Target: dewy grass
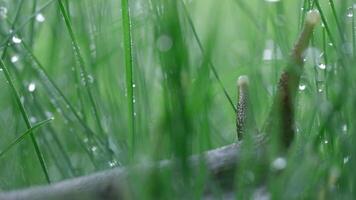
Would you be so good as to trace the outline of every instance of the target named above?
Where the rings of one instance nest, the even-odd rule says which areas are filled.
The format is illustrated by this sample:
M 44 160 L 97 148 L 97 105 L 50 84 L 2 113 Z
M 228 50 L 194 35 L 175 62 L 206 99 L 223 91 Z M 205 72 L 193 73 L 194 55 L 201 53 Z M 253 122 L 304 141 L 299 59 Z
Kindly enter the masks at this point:
M 62 1 L 58 0 L 58 4 L 61 12 L 62 14 L 67 28 L 71 39 L 75 54 L 79 62 L 80 71 L 80 75 L 82 78 L 84 82 L 84 86 L 89 98 L 90 103 L 95 116 L 96 122 L 101 133 L 105 135 L 103 127 L 102 127 L 98 109 L 95 102 L 94 97 L 90 88 L 88 78 L 88 74 L 86 70 L 84 65 L 85 65 L 79 46 L 73 31 L 71 23 Z
M 126 87 L 128 107 L 128 131 L 130 139 L 130 147 L 131 157 L 133 156 L 133 152 L 135 148 L 136 133 L 135 132 L 135 115 L 134 98 L 133 83 L 134 85 L 133 78 L 133 67 L 132 48 L 131 25 L 130 9 L 128 0 L 121 0 L 122 18 L 122 22 L 124 47 L 126 76 Z
M 196 0 L 192 1 L 158 0 L 87 0 L 83 1 L 55 0 L 0 0 L 0 51 L 6 48 L 6 55 L 3 59 L 21 100 L 32 126 L 29 130 L 20 119 L 24 116 L 18 110 L 18 99 L 12 98 L 12 89 L 6 83 L 4 76 L 0 76 L 0 150 L 13 148 L 0 158 L 5 165 L 0 165 L 0 187 L 2 191 L 28 187 L 43 183 L 43 171 L 36 156 L 28 155 L 33 150 L 33 143 L 24 136 L 20 142 L 13 143 L 13 139 L 23 135 L 13 135 L 26 129 L 26 136 L 34 135 L 44 155 L 52 183 L 74 176 L 83 176 L 120 165 L 138 165 L 138 169 L 150 162 L 155 167 L 158 160 L 174 160 L 173 168 L 166 171 L 154 170 L 150 174 L 140 173 L 128 177 L 132 191 L 143 191 L 134 193 L 132 199 L 214 199 L 236 197 L 243 199 L 252 199 L 256 197 L 275 199 L 316 199 L 326 197 L 337 199 L 352 199 L 355 195 L 352 188 L 355 184 L 354 159 L 356 154 L 354 112 L 356 108 L 355 81 L 355 17 L 347 16 L 345 8 L 354 7 L 352 0 L 334 1 L 332 7 L 327 1 L 301 0 L 293 1 L 257 0 L 245 1 L 241 0 L 219 1 Z M 205 192 L 211 176 L 203 161 L 197 171 L 189 169 L 187 156 L 233 143 L 236 136 L 234 105 L 236 101 L 236 79 L 242 75 L 249 75 L 249 98 L 256 122 L 256 128 L 261 127 L 267 117 L 277 89 L 277 79 L 286 65 L 290 46 L 304 23 L 305 13 L 316 8 L 320 11 L 324 27 L 317 28 L 314 32 L 313 44 L 309 45 L 301 82 L 296 93 L 295 139 L 288 151 L 276 153 L 277 144 L 271 143 L 263 152 L 265 156 L 255 157 L 253 153 L 257 147 L 253 141 L 256 135 L 246 131 L 237 156 L 241 158 L 237 171 L 227 178 L 233 182 L 234 193 L 225 194 L 225 182 L 211 186 L 213 191 Z M 85 71 L 94 78 L 89 86 L 99 115 L 93 114 L 93 107 L 85 85 L 80 85 L 80 60 L 84 60 Z M 36 121 L 54 116 L 56 120 L 38 130 Z M 107 147 L 113 151 L 119 160 L 109 160 L 110 152 L 101 150 Z M 22 44 L 9 43 L 14 35 L 22 39 Z M 36 84 L 36 91 L 31 93 L 27 88 L 31 82 Z M 345 44 L 340 39 L 338 25 L 344 32 Z M 99 120 L 108 137 L 101 135 Z M 321 93 L 316 86 L 322 82 L 325 87 Z M 35 20 L 38 14 L 44 15 L 44 21 Z M 2 6 L 7 8 L 7 17 L 3 19 L 4 14 Z M 326 65 L 322 68 L 315 66 L 319 62 Z M 17 21 L 12 27 L 12 21 L 16 17 Z M 74 65 L 77 72 L 69 70 Z M 339 25 L 335 23 L 336 12 Z M 275 135 L 273 130 L 266 134 Z M 22 9 L 18 12 L 21 1 Z M 310 58 L 310 51 L 315 57 Z
M 23 133 L 17 138 L 13 141 L 6 147 L 0 151 L 0 157 L 4 156 L 6 153 L 16 145 L 22 141 L 27 136 L 31 134 L 37 129 L 47 124 L 53 120 L 54 120 L 52 117 L 51 119 L 45 120 L 36 124 L 30 128 L 30 129 Z
M 237 112 L 236 106 L 235 105 L 231 97 L 224 86 L 219 75 L 215 66 L 211 60 L 209 58 L 208 62 L 208 66 L 209 65 L 220 87 L 224 93 L 224 94 L 231 106 L 234 111 Z M 192 20 L 190 16 L 186 6 L 183 1 L 184 0 L 180 0 L 180 3 L 181 1 L 183 5 L 183 9 L 188 20 L 189 25 L 192 30 L 192 31 L 204 58 L 208 58 L 205 52 L 204 48 L 196 31 Z
M 30 120 L 25 109 L 25 108 L 21 102 L 20 97 L 14 85 L 9 72 L 4 63 L 2 59 L 0 61 L 0 67 L 2 68 L 7 81 L 8 82 L 15 97 L 16 102 L 21 112 L 23 120 L 24 120 L 28 129 L 31 130 L 32 128 L 32 124 L 31 126 Z M 36 152 L 38 158 L 42 168 L 43 172 L 48 183 L 50 183 L 51 182 L 49 176 L 48 170 L 42 153 L 39 147 L 35 137 L 33 134 L 33 131 L 30 131 L 30 136 Z

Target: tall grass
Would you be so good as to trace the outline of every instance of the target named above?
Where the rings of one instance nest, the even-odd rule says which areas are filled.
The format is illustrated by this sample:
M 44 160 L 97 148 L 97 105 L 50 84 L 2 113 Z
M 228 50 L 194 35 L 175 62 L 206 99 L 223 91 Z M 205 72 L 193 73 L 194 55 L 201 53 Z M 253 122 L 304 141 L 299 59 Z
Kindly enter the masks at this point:
M 255 130 L 263 125 L 270 111 L 277 88 L 278 77 L 286 67 L 289 54 L 305 20 L 304 16 L 309 10 L 317 9 L 321 15 L 322 23 L 314 32 L 312 41 L 305 55 L 305 63 L 294 107 L 296 111 L 295 126 L 297 134 L 290 150 L 286 154 L 276 152 L 276 144 L 269 145 L 264 158 L 252 157 L 254 132 L 248 133 L 242 145 L 241 164 L 235 176 L 236 197 L 250 199 L 262 194 L 273 199 L 317 198 L 324 199 L 328 197 L 350 199 L 354 196 L 355 174 L 354 170 L 356 157 L 354 114 L 356 99 L 355 90 L 355 3 L 350 0 L 338 1 L 301 0 L 289 1 L 228 0 L 224 1 L 202 0 L 90 0 L 80 1 L 58 0 L 0 0 L 0 51 L 3 55 L 0 74 L 0 150 L 10 149 L 0 154 L 0 189 L 7 190 L 22 188 L 45 183 L 51 178 L 52 182 L 128 164 L 144 165 L 149 161 L 172 159 L 176 161 L 175 168 L 162 172 L 154 171 L 148 175 L 136 174 L 131 177 L 139 199 L 172 198 L 200 199 L 204 194 L 205 183 L 210 179 L 203 162 L 198 173 L 189 170 L 187 156 L 236 142 L 235 118 L 236 114 L 236 80 L 241 75 L 248 75 L 250 79 L 250 101 L 257 126 L 246 130 Z M 223 198 L 225 194 L 224 188 L 217 185 L 211 195 L 212 198 Z M 52 116 L 56 119 L 44 127 L 39 126 Z

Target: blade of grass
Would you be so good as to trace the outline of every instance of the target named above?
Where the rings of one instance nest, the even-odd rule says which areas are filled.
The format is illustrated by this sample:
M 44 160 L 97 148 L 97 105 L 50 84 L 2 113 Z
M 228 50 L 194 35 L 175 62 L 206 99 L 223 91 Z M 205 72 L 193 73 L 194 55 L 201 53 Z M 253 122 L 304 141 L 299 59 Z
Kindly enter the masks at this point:
M 101 124 L 101 121 L 99 115 L 98 109 L 95 102 L 94 97 L 91 90 L 89 86 L 88 74 L 85 68 L 85 65 L 83 57 L 80 50 L 79 45 L 75 36 L 70 19 L 61 0 L 57 0 L 62 15 L 64 19 L 66 27 L 68 31 L 73 45 L 74 51 L 79 62 L 79 64 L 80 70 L 83 76 L 84 86 L 85 89 L 90 101 L 91 107 L 94 113 L 95 120 L 101 133 L 105 135 L 106 135 L 103 128 Z
M 133 65 L 132 50 L 131 21 L 130 10 L 128 0 L 123 0 L 121 1 L 122 13 L 122 17 L 123 33 L 125 58 L 126 76 L 126 88 L 127 92 L 128 110 L 129 129 L 131 150 L 131 157 L 133 156 L 133 152 L 132 152 L 135 148 L 135 124 L 134 105 L 133 82 Z
M 215 66 L 211 60 L 212 59 L 208 59 L 208 63 L 214 75 L 217 80 L 220 87 L 223 91 L 225 96 L 233 109 L 235 112 L 236 114 L 237 110 L 237 109 L 234 103 L 234 102 L 224 86 L 220 77 L 217 71 Z M 186 15 L 190 27 L 197 42 L 200 50 L 202 53 L 204 58 L 208 57 L 207 56 L 205 52 L 205 50 L 199 37 L 196 30 L 193 22 L 190 16 L 186 6 L 184 2 L 183 1 L 179 1 L 182 3 L 184 12 L 185 12 L 185 17 Z
M 54 120 L 54 118 L 50 118 L 50 119 L 45 120 L 36 124 L 29 129 L 25 132 L 20 135 L 19 137 L 14 140 L 6 147 L 0 152 L 0 159 L 3 156 L 11 149 L 17 144 L 21 142 L 25 137 L 31 134 L 32 134 L 33 131 L 45 125 Z
M 46 8 L 52 3 L 57 0 L 50 0 L 38 9 L 34 14 L 29 17 L 21 24 L 14 29 L 12 31 L 7 37 L 0 45 L 0 49 L 2 48 L 6 48 L 9 39 L 16 34 L 30 22 L 35 18 L 38 12 L 40 12 Z
M 15 96 L 15 100 L 21 112 L 22 117 L 25 122 L 28 129 L 31 129 L 32 127 L 27 113 L 24 106 L 21 102 L 20 97 L 17 91 L 11 78 L 11 76 L 8 70 L 3 61 L 3 59 L 0 59 L 0 66 L 3 70 L 5 77 L 7 81 L 10 86 L 14 96 Z M 49 183 L 51 182 L 49 176 L 49 175 L 45 161 L 42 153 L 36 140 L 35 136 L 34 136 L 32 131 L 30 131 L 30 133 L 31 139 L 33 144 L 38 158 L 40 163 L 47 182 Z

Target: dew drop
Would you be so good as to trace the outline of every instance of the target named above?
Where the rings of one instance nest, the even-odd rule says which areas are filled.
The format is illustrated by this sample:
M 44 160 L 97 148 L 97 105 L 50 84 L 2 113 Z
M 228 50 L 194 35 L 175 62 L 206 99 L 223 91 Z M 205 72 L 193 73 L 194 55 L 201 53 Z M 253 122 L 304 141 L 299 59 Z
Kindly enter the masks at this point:
M 173 46 L 173 42 L 170 36 L 166 35 L 162 35 L 158 38 L 157 43 L 157 47 L 161 52 L 165 52 L 169 51 L 172 47 Z
M 302 91 L 304 91 L 306 89 L 306 85 L 304 84 L 300 84 L 299 86 L 299 90 Z
M 0 19 L 6 19 L 7 18 L 7 14 L 8 12 L 7 8 L 2 6 L 1 8 L 0 6 Z
M 20 44 L 22 41 L 22 39 L 16 36 L 13 36 L 12 39 L 13 43 L 18 44 Z
M 350 158 L 348 155 L 347 157 L 346 157 L 343 159 L 343 163 L 346 164 L 349 162 Z
M 32 82 L 32 84 L 31 82 L 28 86 L 28 91 L 32 93 L 33 92 L 36 90 L 36 84 Z
M 281 0 L 264 0 L 267 2 L 272 3 L 279 2 Z
M 113 161 L 109 161 L 108 163 L 111 168 L 116 167 L 118 166 L 118 162 L 115 160 L 111 160 Z
M 347 13 L 346 15 L 348 18 L 352 18 L 354 14 L 353 15 L 353 10 L 350 8 Z
M 287 166 L 287 162 L 285 158 L 279 157 L 277 158 L 273 161 L 271 166 L 272 166 L 273 169 L 278 170 L 282 170 Z
M 19 58 L 17 55 L 15 55 L 11 57 L 10 60 L 13 64 L 14 63 L 18 62 Z
M 349 131 L 348 130 L 348 128 L 347 124 L 344 124 L 342 127 L 342 131 L 345 132 Z
M 326 69 L 326 65 L 324 64 L 320 64 L 319 63 L 318 68 L 324 70 Z
M 45 18 L 43 14 L 42 13 L 38 13 L 36 16 L 36 21 L 41 23 L 45 21 Z
M 31 123 L 36 123 L 37 121 L 36 117 L 30 117 L 30 119 L 29 119 Z
M 91 149 L 92 152 L 96 152 L 97 151 L 97 147 L 96 146 L 92 146 Z

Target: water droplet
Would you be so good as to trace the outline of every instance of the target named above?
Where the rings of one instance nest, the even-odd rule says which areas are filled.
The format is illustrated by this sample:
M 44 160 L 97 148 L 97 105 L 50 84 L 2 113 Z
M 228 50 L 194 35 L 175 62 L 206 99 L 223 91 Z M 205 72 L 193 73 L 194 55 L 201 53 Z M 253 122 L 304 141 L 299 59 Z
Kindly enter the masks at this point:
M 267 2 L 272 3 L 279 2 L 281 0 L 264 0 Z
M 333 43 L 331 42 L 327 44 L 331 47 L 333 46 Z
M 318 68 L 324 70 L 326 69 L 326 65 L 324 64 L 320 64 L 319 63 Z
M 41 23 L 45 21 L 45 18 L 43 14 L 42 13 L 38 13 L 36 16 L 36 21 L 40 22 Z
M 348 130 L 348 128 L 347 124 L 344 124 L 342 127 L 342 131 L 345 132 L 349 131 Z
M 90 142 L 89 141 L 89 139 L 88 138 L 84 138 L 83 142 L 86 143 Z
M 0 72 L 4 71 L 2 70 L 4 69 L 0 68 Z
M 327 140 L 325 140 L 324 143 L 327 144 L 330 142 Z
M 89 83 L 93 83 L 94 81 L 94 77 L 92 75 L 88 75 L 87 78 Z
M 299 86 L 299 90 L 302 91 L 304 91 L 306 89 L 306 85 L 304 84 L 300 84 Z
M 31 82 L 28 86 L 28 91 L 30 92 L 34 92 L 36 89 L 36 84 L 32 82 L 32 84 Z
M 287 162 L 285 158 L 279 157 L 275 159 L 272 163 L 272 168 L 276 170 L 282 170 L 287 166 Z
M 17 55 L 15 55 L 10 58 L 10 59 L 12 63 L 14 63 L 18 62 L 19 58 Z
M 347 158 L 346 156 L 343 160 L 344 165 L 345 164 L 349 162 L 350 158 L 348 155 Z
M 346 16 L 349 18 L 352 18 L 354 14 L 353 15 L 353 11 L 352 8 L 349 8 Z
M 136 84 L 133 84 L 132 87 L 135 88 L 136 88 Z
M 12 39 L 13 43 L 18 44 L 20 44 L 22 41 L 22 39 L 16 36 L 13 36 Z
M 118 166 L 118 162 L 115 160 L 111 160 L 113 161 L 109 161 L 108 163 L 111 168 L 116 167 Z
M 318 90 L 319 93 L 322 93 L 323 91 L 322 87 L 321 89 L 320 87 Z
M 36 123 L 37 121 L 36 117 L 30 117 L 30 122 L 32 123 Z
M 92 152 L 96 152 L 98 148 L 96 146 L 92 146 L 91 149 Z
M 53 113 L 49 111 L 45 111 L 45 116 L 48 118 L 52 118 L 53 117 Z
M 272 40 L 267 40 L 266 43 L 265 48 L 263 54 L 263 60 L 265 61 L 278 60 L 282 59 L 282 53 L 279 46 L 275 44 L 276 43 Z
M 165 52 L 169 51 L 172 47 L 173 46 L 173 42 L 170 36 L 166 35 L 162 35 L 158 38 L 157 43 L 157 47 L 161 52 Z
M 7 18 L 7 14 L 8 12 L 7 8 L 2 6 L 1 8 L 0 6 L 0 19 L 6 19 Z

